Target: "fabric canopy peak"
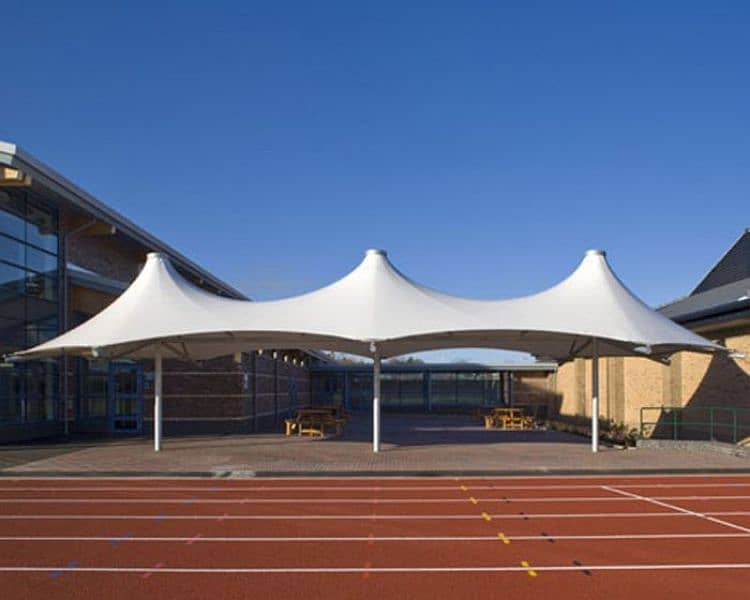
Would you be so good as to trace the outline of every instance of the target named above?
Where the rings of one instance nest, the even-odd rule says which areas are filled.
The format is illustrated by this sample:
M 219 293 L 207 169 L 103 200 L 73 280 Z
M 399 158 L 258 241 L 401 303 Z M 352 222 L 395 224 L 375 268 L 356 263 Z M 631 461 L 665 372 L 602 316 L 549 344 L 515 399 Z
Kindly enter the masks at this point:
M 350 273 L 330 285 L 302 295 L 274 301 L 251 301 L 231 299 L 206 292 L 183 277 L 163 254 L 150 253 L 142 271 L 125 292 L 101 312 L 74 329 L 36 347 L 16 354 L 19 359 L 67 354 L 111 358 L 151 358 L 157 354 L 186 359 L 203 359 L 259 348 L 312 348 L 372 356 L 374 350 L 381 358 L 422 351 L 463 347 L 482 347 L 522 351 L 561 362 L 577 357 L 594 357 L 593 340 L 597 340 L 597 356 L 646 356 L 660 361 L 681 350 L 712 352 L 726 349 L 683 328 L 641 302 L 613 273 L 602 250 L 588 250 L 578 267 L 560 283 L 538 293 L 519 298 L 496 300 L 479 300 L 450 295 L 416 283 L 393 266 L 384 250 L 371 249 Z

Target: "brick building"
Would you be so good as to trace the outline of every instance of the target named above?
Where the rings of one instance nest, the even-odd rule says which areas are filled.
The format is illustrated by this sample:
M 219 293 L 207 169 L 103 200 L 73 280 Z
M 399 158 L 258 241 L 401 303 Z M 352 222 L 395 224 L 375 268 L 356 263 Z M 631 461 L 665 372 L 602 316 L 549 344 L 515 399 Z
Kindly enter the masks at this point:
M 183 275 L 210 292 L 234 298 L 246 298 L 243 294 L 186 258 L 15 145 L 0 141 L 0 354 L 7 354 L 45 341 L 91 317 L 110 303 L 134 279 L 150 251 L 164 252 Z M 151 426 L 152 405 L 148 400 L 153 380 L 151 363 L 94 361 L 72 358 L 21 363 L 3 363 L 0 369 L 0 442 L 77 432 L 106 433 L 147 433 Z M 254 431 L 275 422 L 297 402 L 309 403 L 310 387 L 309 363 L 317 359 L 313 353 L 282 349 L 217 359 L 201 364 L 164 361 L 164 432 Z
M 745 230 L 742 234 L 688 296 L 658 308 L 660 312 L 682 325 L 735 351 L 733 355 L 706 355 L 684 352 L 674 355 L 669 365 L 664 365 L 642 358 L 604 358 L 600 364 L 600 397 L 601 419 L 640 429 L 642 417 L 646 424 L 643 434 L 664 437 L 715 439 L 733 442 L 750 436 L 750 313 L 750 230 Z M 578 359 L 560 367 L 555 388 L 562 398 L 561 413 L 573 417 L 591 417 L 591 361 Z

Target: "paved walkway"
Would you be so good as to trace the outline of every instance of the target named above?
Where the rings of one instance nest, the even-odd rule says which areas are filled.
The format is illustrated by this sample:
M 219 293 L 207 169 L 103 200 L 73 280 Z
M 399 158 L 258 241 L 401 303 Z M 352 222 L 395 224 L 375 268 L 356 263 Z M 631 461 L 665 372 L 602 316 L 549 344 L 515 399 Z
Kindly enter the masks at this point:
M 13 474 L 82 475 L 107 474 L 132 475 L 157 474 L 223 476 L 322 474 L 482 474 L 644 472 L 693 472 L 697 470 L 750 471 L 750 459 L 716 453 L 650 448 L 623 450 L 605 447 L 595 456 L 585 438 L 557 432 L 536 431 L 524 432 L 485 430 L 475 418 L 456 416 L 436 416 L 385 414 L 383 418 L 382 453 L 373 455 L 370 441 L 371 423 L 365 418 L 353 419 L 343 437 L 323 440 L 267 434 L 165 438 L 162 452 L 154 453 L 151 440 L 143 438 L 111 441 L 21 446 L 0 446 L 0 473 L 5 477 Z

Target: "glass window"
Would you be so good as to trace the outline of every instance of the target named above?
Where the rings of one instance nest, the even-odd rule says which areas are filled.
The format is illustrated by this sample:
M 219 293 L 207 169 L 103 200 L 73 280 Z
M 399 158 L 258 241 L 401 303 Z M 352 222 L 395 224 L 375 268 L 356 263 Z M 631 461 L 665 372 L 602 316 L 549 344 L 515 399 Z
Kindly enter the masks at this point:
M 384 406 L 398 406 L 399 402 L 398 375 L 385 373 L 381 375 L 381 404 Z
M 26 419 L 31 422 L 38 421 L 47 421 L 55 419 L 55 407 L 57 372 L 56 363 L 51 361 L 42 361 L 35 363 L 29 363 L 26 367 Z
M 456 402 L 456 373 L 448 372 L 441 373 L 437 372 L 431 374 L 431 402 L 433 407 L 448 406 L 453 406 Z
M 134 369 L 121 368 L 115 371 L 114 376 L 115 393 L 118 394 L 131 395 L 137 393 L 137 371 Z
M 107 363 L 103 361 L 89 361 L 83 388 L 85 396 L 83 403 L 83 416 L 90 417 L 107 417 L 107 406 L 109 379 L 107 367 Z
M 32 273 L 28 273 L 25 282 L 25 291 L 28 296 L 37 298 L 51 302 L 57 303 L 57 280 L 49 277 L 46 277 Z
M 0 423 L 4 423 L 8 424 L 21 422 L 23 418 L 21 367 L 17 366 L 5 367 L 0 368 Z
M 26 248 L 24 244 L 18 241 L 3 235 L 0 235 L 0 260 L 24 267 L 26 258 L 25 253 Z
M 23 349 L 26 344 L 26 337 L 25 332 L 26 324 L 24 320 L 20 319 L 7 318 L 0 316 L 0 353 L 5 354 Z
M 46 252 L 27 246 L 26 253 L 26 267 L 37 272 L 50 276 L 55 277 L 57 272 L 58 264 L 57 257 Z
M 30 322 L 26 323 L 26 338 L 25 342 L 28 347 L 40 344 L 53 338 L 57 335 L 57 319 L 55 318 L 41 320 L 35 323 Z
M 27 203 L 27 215 L 26 238 L 27 243 L 40 247 L 54 254 L 58 252 L 57 219 L 50 212 L 37 206 L 32 203 Z
M 424 405 L 424 394 L 423 377 L 422 373 L 408 373 L 399 375 L 400 383 L 399 389 L 400 395 L 400 404 L 403 406 L 420 407 Z
M 25 294 L 26 272 L 19 268 L 0 262 L 0 315 L 13 318 L 25 319 L 24 294 Z
M 0 232 L 1 232 L 21 240 L 25 240 L 25 223 L 23 216 L 25 212 L 23 199 L 4 190 L 0 190 Z
M 4 353 L 18 350 L 50 339 L 58 333 L 58 299 L 57 218 L 54 211 L 43 209 L 41 203 L 27 202 L 28 190 L 22 189 L 0 190 L 0 351 Z M 56 401 L 58 397 L 57 361 L 38 361 L 0 369 L 0 421 L 30 422 L 56 419 Z
M 396 406 L 409 408 L 420 407 L 424 404 L 423 389 L 423 379 L 421 373 L 390 373 L 381 375 L 381 400 L 385 406 Z
M 87 417 L 107 417 L 107 396 L 90 396 L 86 398 L 85 407 L 85 413 Z
M 456 373 L 457 385 L 456 389 L 457 395 L 457 403 L 463 405 L 480 405 L 484 403 L 485 393 L 485 385 L 484 378 L 482 373 Z

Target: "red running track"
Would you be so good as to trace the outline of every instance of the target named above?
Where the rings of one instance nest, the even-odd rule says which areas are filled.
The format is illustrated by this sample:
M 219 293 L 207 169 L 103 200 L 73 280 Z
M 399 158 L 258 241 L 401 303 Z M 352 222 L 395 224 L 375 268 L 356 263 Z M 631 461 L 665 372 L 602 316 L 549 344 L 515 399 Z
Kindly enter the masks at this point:
M 345 478 L 222 480 L 190 479 L 0 479 L 0 588 L 3 598 L 268 598 L 468 598 L 472 597 L 541 598 L 750 598 L 750 476 L 429 478 Z

